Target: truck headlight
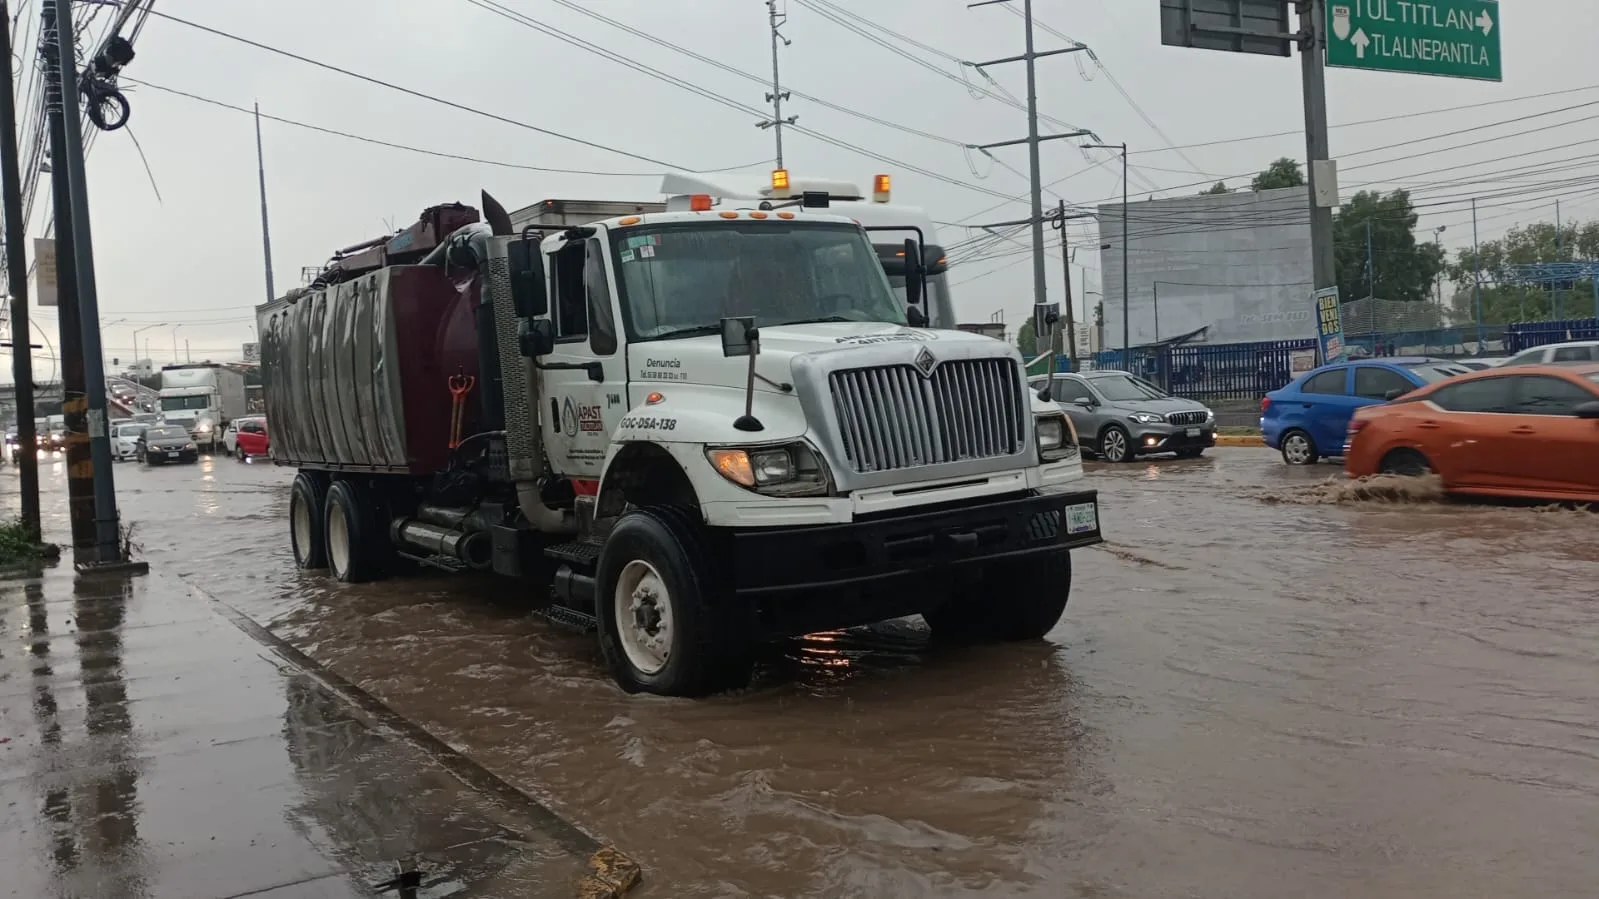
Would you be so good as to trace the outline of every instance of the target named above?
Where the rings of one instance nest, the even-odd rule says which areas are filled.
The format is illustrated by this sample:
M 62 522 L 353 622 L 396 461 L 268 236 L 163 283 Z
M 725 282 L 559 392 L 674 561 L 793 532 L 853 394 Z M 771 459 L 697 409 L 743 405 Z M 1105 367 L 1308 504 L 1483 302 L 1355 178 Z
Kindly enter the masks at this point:
M 1061 415 L 1048 415 L 1035 418 L 1035 433 L 1041 461 L 1050 462 L 1069 457 L 1077 452 L 1075 430 L 1066 417 Z
M 1156 413 L 1140 412 L 1134 412 L 1129 415 L 1130 419 L 1135 422 L 1145 424 L 1152 424 L 1164 422 L 1165 420 L 1164 416 Z
M 828 492 L 830 478 L 820 457 L 808 444 L 798 442 L 779 446 L 733 448 L 707 448 L 706 455 L 713 468 L 726 479 L 740 486 L 766 495 L 785 496 L 823 495 Z
M 203 421 L 198 424 L 197 431 L 202 434 L 206 434 L 212 432 L 212 424 L 207 421 Z

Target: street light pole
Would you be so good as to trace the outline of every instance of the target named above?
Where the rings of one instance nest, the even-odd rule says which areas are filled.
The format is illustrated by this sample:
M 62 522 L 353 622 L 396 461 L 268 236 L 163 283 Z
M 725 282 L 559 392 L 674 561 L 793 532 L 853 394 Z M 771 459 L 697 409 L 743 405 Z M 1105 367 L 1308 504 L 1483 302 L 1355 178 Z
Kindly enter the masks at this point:
M 142 332 L 154 328 L 163 327 L 168 325 L 168 323 L 157 323 L 133 329 L 133 352 L 137 358 L 139 350 L 138 343 L 138 335 Z M 148 343 L 149 339 L 146 337 L 146 346 L 145 359 L 149 360 Z
M 171 334 L 172 342 L 172 347 L 173 363 L 177 364 L 181 361 L 178 353 L 176 335 L 177 330 L 182 327 L 182 323 L 173 326 Z
M 1127 146 L 1125 142 L 1119 144 L 1085 144 L 1086 148 L 1111 149 L 1119 150 L 1123 164 L 1122 221 L 1122 279 L 1124 334 L 1123 361 L 1124 370 L 1131 372 L 1129 276 L 1129 248 L 1128 163 Z

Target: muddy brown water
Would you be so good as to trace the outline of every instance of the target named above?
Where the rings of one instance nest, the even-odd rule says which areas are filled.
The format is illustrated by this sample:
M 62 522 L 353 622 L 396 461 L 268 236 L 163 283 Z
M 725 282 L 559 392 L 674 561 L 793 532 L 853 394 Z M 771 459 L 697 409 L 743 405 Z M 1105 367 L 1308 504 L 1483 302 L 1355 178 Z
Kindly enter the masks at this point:
M 1091 467 L 1109 543 L 1078 554 L 1068 615 L 1044 645 L 932 651 L 917 620 L 799 640 L 774 650 L 753 689 L 702 702 L 623 695 L 602 674 L 592 642 L 526 616 L 526 599 L 493 579 L 420 578 L 347 588 L 291 568 L 284 521 L 291 472 L 221 459 L 193 468 L 117 468 L 124 507 L 150 560 L 242 610 L 452 745 L 644 862 L 647 896 L 841 896 L 1344 897 L 1593 897 L 1599 876 L 1599 517 L 1590 512 L 1441 503 L 1424 485 L 1348 485 L 1332 465 L 1291 471 L 1267 450 L 1218 450 L 1198 461 Z

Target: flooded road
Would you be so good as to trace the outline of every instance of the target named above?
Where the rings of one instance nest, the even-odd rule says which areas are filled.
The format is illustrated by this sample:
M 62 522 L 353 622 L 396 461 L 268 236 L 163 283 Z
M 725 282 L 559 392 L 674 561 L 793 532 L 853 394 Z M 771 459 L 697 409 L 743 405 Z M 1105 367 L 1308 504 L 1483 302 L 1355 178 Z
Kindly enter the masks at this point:
M 148 560 L 249 615 L 459 750 L 643 862 L 646 896 L 817 896 L 1367 897 L 1591 897 L 1599 880 L 1599 517 L 1589 512 L 1466 506 L 1385 490 L 1351 494 L 1332 465 L 1289 471 L 1271 451 L 1233 449 L 1195 461 L 1092 467 L 1108 544 L 1078 553 L 1068 614 L 1044 646 L 931 651 L 915 618 L 869 631 L 817 635 L 774 650 L 753 689 L 700 702 L 625 695 L 602 674 L 593 642 L 530 618 L 515 586 L 491 579 L 423 578 L 347 587 L 292 569 L 285 518 L 292 472 L 220 458 L 194 467 L 117 467 L 123 509 Z M 47 466 L 43 474 L 55 538 L 64 539 L 64 478 Z M 0 469 L 5 514 L 15 514 L 14 468 Z

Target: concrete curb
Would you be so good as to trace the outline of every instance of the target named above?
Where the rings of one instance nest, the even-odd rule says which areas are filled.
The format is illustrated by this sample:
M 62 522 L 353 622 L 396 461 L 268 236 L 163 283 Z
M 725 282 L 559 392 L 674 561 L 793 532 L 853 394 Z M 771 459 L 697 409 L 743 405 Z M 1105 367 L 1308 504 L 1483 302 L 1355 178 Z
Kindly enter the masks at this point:
M 1264 437 L 1258 435 L 1216 435 L 1214 444 L 1219 447 L 1265 447 Z

